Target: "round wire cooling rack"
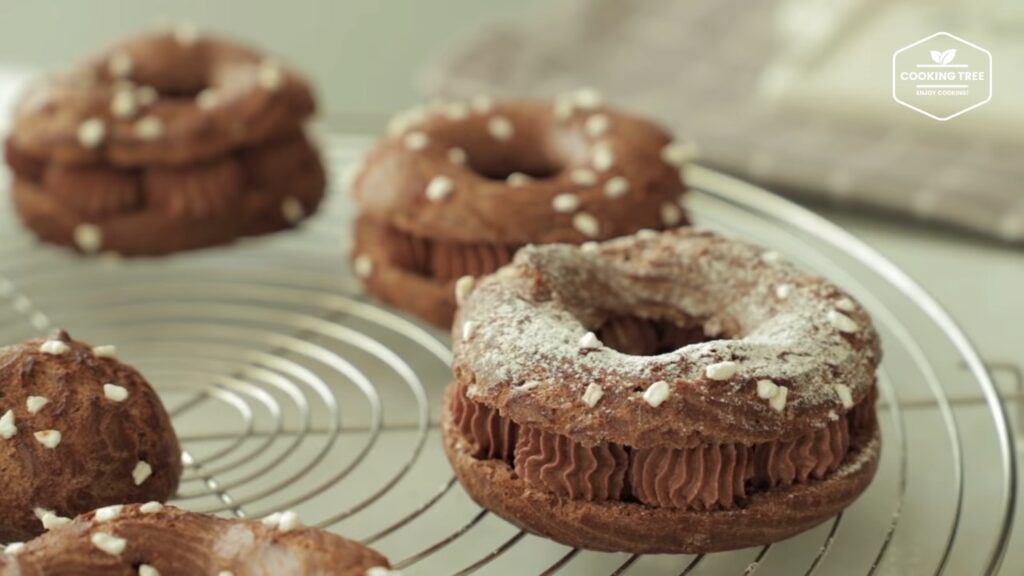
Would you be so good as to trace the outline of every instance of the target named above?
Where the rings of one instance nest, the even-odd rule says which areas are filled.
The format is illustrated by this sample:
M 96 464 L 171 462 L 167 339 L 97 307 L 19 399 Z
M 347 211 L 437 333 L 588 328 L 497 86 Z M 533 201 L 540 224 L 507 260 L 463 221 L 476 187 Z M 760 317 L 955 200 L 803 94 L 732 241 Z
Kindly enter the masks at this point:
M 0 342 L 15 342 L 61 326 L 85 341 L 118 344 L 120 356 L 138 367 L 156 387 L 172 415 L 184 452 L 185 471 L 175 504 L 188 509 L 237 517 L 254 517 L 294 508 L 307 523 L 334 530 L 380 549 L 405 574 L 873 574 L 995 574 L 1006 551 L 1015 510 L 1017 484 L 1013 440 L 998 394 L 976 353 L 953 322 L 916 284 L 863 244 L 819 217 L 743 182 L 694 165 L 689 171 L 690 210 L 698 224 L 772 246 L 798 263 L 842 284 L 870 310 L 883 338 L 885 356 L 879 375 L 883 451 L 876 481 L 853 506 L 817 528 L 778 544 L 728 553 L 685 556 L 644 556 L 577 551 L 523 532 L 477 506 L 463 493 L 446 462 L 437 430 L 441 393 L 449 378 L 447 336 L 362 297 L 345 263 L 350 205 L 341 193 L 334 194 L 319 213 L 299 231 L 240 242 L 234 246 L 151 260 L 86 259 L 35 242 L 7 212 L 0 213 Z M 357 159 L 367 142 L 358 138 L 328 137 L 325 148 L 336 174 Z

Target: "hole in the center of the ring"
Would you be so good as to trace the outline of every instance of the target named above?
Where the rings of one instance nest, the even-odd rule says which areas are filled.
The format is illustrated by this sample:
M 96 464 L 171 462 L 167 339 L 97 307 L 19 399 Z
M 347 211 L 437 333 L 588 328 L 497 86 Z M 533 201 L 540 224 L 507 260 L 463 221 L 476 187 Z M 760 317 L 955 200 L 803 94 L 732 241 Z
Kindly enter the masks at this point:
M 177 74 L 157 74 L 156 71 L 142 70 L 134 73 L 130 79 L 136 86 L 147 86 L 156 90 L 160 99 L 194 100 L 201 92 L 210 87 L 208 79 L 204 75 L 192 70 L 185 70 Z
M 206 87 L 201 85 L 197 86 L 167 86 L 162 89 L 158 89 L 161 98 L 167 99 L 190 100 L 194 100 Z
M 478 154 L 469 158 L 469 166 L 479 175 L 492 180 L 507 180 L 511 174 L 522 174 L 532 179 L 544 179 L 553 177 L 562 171 L 562 166 L 551 159 L 539 155 L 535 157 L 513 157 L 509 155 L 500 155 Z
M 695 319 L 682 325 L 668 320 L 654 320 L 628 316 L 612 317 L 597 331 L 597 335 L 604 345 L 626 354 L 645 356 L 651 356 L 670 352 L 691 344 L 733 338 L 730 334 L 717 331 L 713 335 L 707 328 L 708 324 Z
M 498 164 L 483 164 L 476 162 L 471 162 L 471 166 L 475 172 L 484 177 L 493 180 L 507 180 L 511 174 L 522 174 L 532 179 L 536 180 L 550 178 L 556 175 L 561 171 L 561 167 L 551 164 L 539 165 L 517 165 L 511 162 Z

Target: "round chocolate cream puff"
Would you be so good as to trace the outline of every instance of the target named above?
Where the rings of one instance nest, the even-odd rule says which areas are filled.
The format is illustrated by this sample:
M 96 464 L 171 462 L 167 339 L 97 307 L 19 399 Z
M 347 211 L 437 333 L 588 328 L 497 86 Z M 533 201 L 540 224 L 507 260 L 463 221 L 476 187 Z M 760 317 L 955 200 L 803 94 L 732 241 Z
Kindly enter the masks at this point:
M 250 576 L 279 575 L 302 576 L 385 576 L 398 573 L 390 571 L 387 559 L 367 547 L 323 530 L 303 527 L 293 512 L 276 513 L 260 521 L 220 519 L 151 502 L 146 504 L 108 506 L 86 514 L 27 543 L 9 544 L 0 556 L 0 576 L 41 576 L 53 574 L 73 574 L 79 576 Z
M 249 48 L 222 39 L 198 35 L 193 28 L 183 27 L 172 32 L 148 34 L 124 41 L 84 63 L 33 84 L 16 107 L 11 134 L 5 145 L 5 157 L 14 175 L 14 205 L 23 222 L 44 241 L 73 247 L 84 253 L 113 252 L 123 255 L 156 255 L 224 243 L 242 236 L 262 234 L 296 225 L 316 209 L 324 193 L 325 177 L 318 153 L 303 132 L 303 124 L 316 108 L 310 87 L 296 72 Z
M 877 466 L 881 441 L 876 416 L 876 373 L 881 357 L 879 338 L 865 310 L 839 288 L 782 260 L 777 253 L 708 232 L 679 228 L 577 247 L 563 244 L 522 248 L 510 264 L 482 280 L 466 294 L 453 326 L 454 379 L 447 391 L 442 427 L 446 451 L 462 485 L 479 504 L 525 529 L 574 547 L 637 553 L 699 553 L 735 549 L 778 541 L 813 527 L 851 504 L 869 486 Z
M 631 234 L 643 228 L 662 229 L 686 223 L 680 202 L 685 191 L 680 169 L 693 153 L 693 147 L 676 143 L 657 125 L 603 105 L 597 93 L 585 90 L 561 97 L 553 103 L 522 101 L 494 102 L 482 97 L 469 102 L 450 102 L 398 115 L 389 136 L 377 144 L 354 173 L 352 190 L 359 209 L 352 267 L 372 295 L 447 329 L 459 297 L 473 278 L 488 274 L 508 263 L 519 246 L 534 243 L 566 242 L 575 244 Z
M 116 359 L 113 346 L 93 346 L 74 340 L 64 331 L 46 339 L 38 339 L 0 349 L 0 473 L 4 486 L 0 493 L 0 542 L 22 541 L 68 523 L 70 518 L 101 506 L 130 502 L 165 501 L 176 493 L 182 470 L 180 447 L 168 415 L 156 393 L 136 370 Z

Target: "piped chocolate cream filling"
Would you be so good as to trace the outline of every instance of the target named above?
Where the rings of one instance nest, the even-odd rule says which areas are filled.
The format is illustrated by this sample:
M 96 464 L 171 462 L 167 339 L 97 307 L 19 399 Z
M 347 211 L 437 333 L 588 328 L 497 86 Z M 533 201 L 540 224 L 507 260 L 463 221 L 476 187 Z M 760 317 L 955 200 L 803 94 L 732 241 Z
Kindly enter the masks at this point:
M 388 226 L 385 243 L 390 261 L 397 266 L 414 273 L 434 279 L 441 283 L 445 283 L 467 275 L 476 277 L 491 273 L 510 262 L 518 247 L 484 243 L 463 243 L 435 240 L 405 233 Z
M 597 332 L 598 337 L 605 345 L 624 353 L 634 355 L 654 355 L 672 351 L 687 345 L 710 340 L 722 334 L 720 328 L 716 334 L 710 334 L 704 323 L 691 318 L 685 327 L 672 322 L 651 320 L 632 317 L 614 317 L 605 322 Z
M 294 185 L 297 175 L 313 176 L 322 172 L 318 154 L 302 132 L 295 132 L 271 141 L 264 142 L 211 159 L 177 167 L 155 166 L 133 169 L 106 164 L 76 166 L 44 161 L 27 155 L 19 150 L 8 140 L 4 147 L 5 159 L 18 177 L 35 182 L 43 192 L 57 198 L 60 204 L 82 218 L 101 220 L 148 210 L 155 210 L 176 218 L 197 219 L 228 213 L 236 209 L 244 196 L 260 194 L 268 190 L 285 190 Z
M 736 508 L 755 491 L 824 479 L 841 465 L 851 446 L 851 440 L 875 427 L 875 392 L 825 427 L 810 430 L 793 440 L 769 442 L 751 445 L 735 443 L 708 443 L 686 448 L 660 447 L 639 449 L 612 443 L 585 446 L 564 436 L 521 425 L 500 415 L 497 410 L 467 398 L 463 387 L 456 393 L 452 407 L 455 422 L 461 433 L 471 444 L 474 458 L 503 460 L 512 466 L 518 476 L 531 485 L 566 498 L 591 501 L 636 501 L 655 507 L 703 510 Z

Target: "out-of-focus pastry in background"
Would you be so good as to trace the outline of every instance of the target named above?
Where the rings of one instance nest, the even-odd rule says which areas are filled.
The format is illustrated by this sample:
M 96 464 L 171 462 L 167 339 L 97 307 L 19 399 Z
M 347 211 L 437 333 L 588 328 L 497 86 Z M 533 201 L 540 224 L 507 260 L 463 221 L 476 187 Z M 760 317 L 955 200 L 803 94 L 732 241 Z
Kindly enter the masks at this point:
M 386 137 L 378 142 L 354 173 L 352 191 L 360 212 L 355 225 L 353 268 L 372 294 L 391 304 L 413 312 L 438 326 L 449 327 L 457 303 L 478 276 L 488 275 L 509 262 L 519 247 L 533 243 L 565 242 L 577 244 L 631 234 L 643 229 L 665 229 L 685 224 L 683 170 L 695 151 L 686 141 L 675 142 L 659 125 L 608 106 L 598 92 L 579 88 L 562 94 L 553 101 L 492 101 L 488 96 L 436 103 L 397 114 Z
M 304 134 L 303 125 L 316 108 L 310 86 L 297 72 L 250 48 L 202 33 L 185 24 L 171 30 L 145 34 L 119 43 L 83 63 L 31 84 L 16 106 L 11 134 L 5 144 L 5 158 L 14 175 L 12 190 L 16 210 L 26 225 L 45 241 L 73 247 L 84 253 L 112 252 L 122 255 L 157 255 L 229 242 L 241 236 L 262 234 L 296 225 L 316 209 L 324 193 L 325 175 L 317 151 Z

